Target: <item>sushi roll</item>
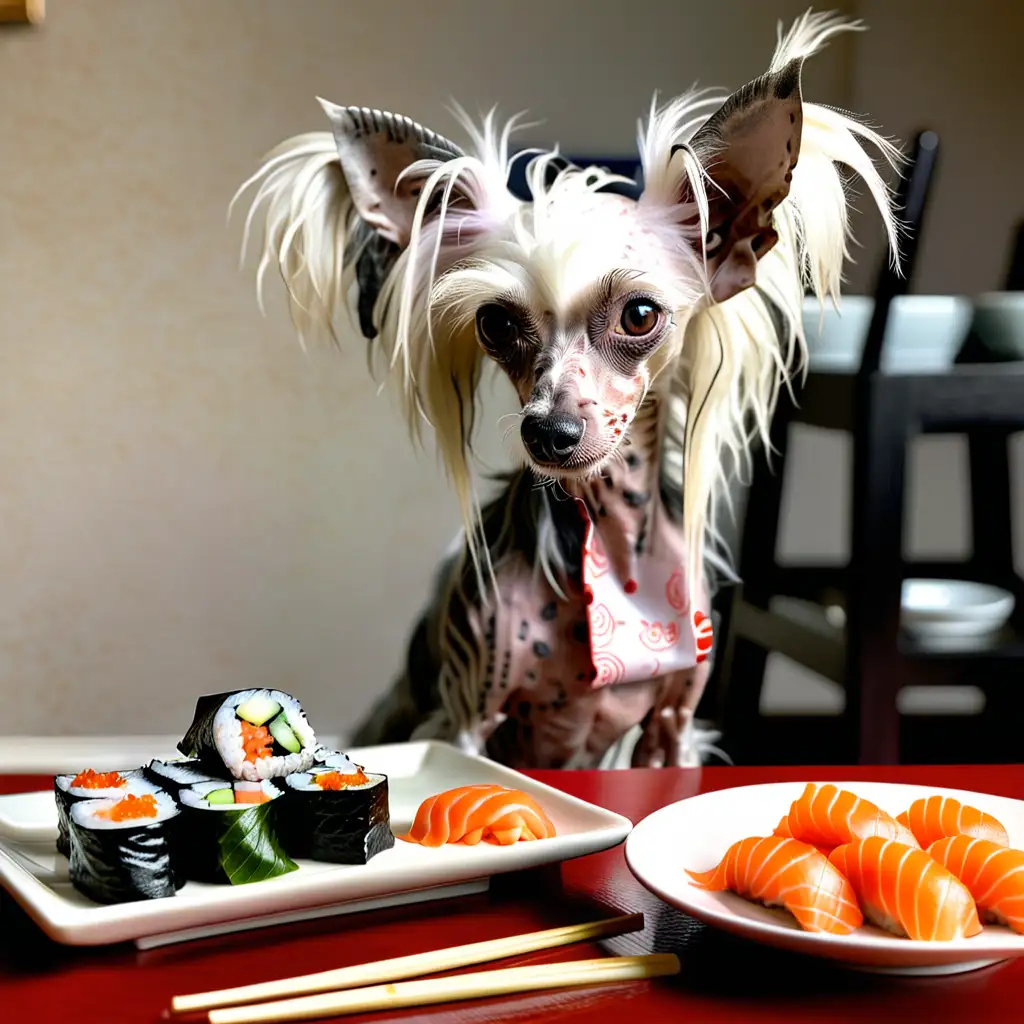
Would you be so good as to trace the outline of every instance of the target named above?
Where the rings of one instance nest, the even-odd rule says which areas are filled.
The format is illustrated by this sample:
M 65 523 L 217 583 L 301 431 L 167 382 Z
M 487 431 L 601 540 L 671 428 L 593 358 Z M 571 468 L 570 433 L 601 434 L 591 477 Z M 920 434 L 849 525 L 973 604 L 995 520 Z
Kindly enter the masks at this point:
M 275 827 L 275 804 L 284 794 L 272 782 L 265 780 L 260 782 L 228 781 L 203 782 L 181 790 L 178 795 L 182 816 L 180 853 L 182 869 L 188 879 L 207 883 L 238 885 L 270 879 L 298 869 L 279 843 Z
M 309 771 L 290 775 L 284 780 L 286 793 L 282 806 L 282 838 L 290 856 L 340 864 L 364 864 L 377 854 L 393 847 L 395 842 L 390 823 L 387 776 L 366 773 L 342 753 L 319 751 L 318 762 Z
M 249 690 L 201 697 L 197 703 L 193 722 L 178 748 L 186 758 L 197 758 L 205 769 L 215 774 L 227 774 L 233 778 L 255 782 L 308 770 L 314 762 L 317 746 L 315 736 L 298 701 L 283 691 L 264 689 Z
M 218 781 L 217 777 L 203 769 L 200 761 L 195 758 L 180 758 L 182 759 L 162 760 L 154 759 L 141 770 L 148 780 L 169 792 L 176 798 L 182 789 L 200 783 Z
M 180 812 L 171 795 L 157 791 L 139 794 L 129 793 L 116 798 L 83 800 L 72 804 L 69 813 L 70 861 L 68 874 L 74 887 L 96 903 L 111 904 L 173 896 L 185 879 L 175 870 L 173 838 Z
M 70 857 L 69 816 L 71 807 L 80 801 L 99 799 L 118 799 L 130 793 L 136 795 L 159 792 L 161 787 L 148 781 L 144 776 L 141 769 L 136 768 L 128 770 L 103 772 L 86 769 L 76 774 L 64 774 L 54 777 L 54 789 L 58 820 L 57 851 Z

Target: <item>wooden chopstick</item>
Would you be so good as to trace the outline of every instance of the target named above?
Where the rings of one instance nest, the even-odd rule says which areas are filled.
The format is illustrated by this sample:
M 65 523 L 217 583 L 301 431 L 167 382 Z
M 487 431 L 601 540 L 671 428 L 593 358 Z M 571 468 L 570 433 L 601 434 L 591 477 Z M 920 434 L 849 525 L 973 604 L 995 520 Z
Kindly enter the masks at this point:
M 191 1012 L 357 987 L 421 976 L 554 947 L 639 931 L 645 926 L 643 914 L 632 914 L 604 920 L 572 925 L 441 949 L 285 979 L 213 991 L 174 996 L 171 1005 L 172 1013 Z
M 652 954 L 518 967 L 464 974 L 444 978 L 379 985 L 245 1006 L 235 1006 L 212 1010 L 208 1014 L 209 1024 L 262 1024 L 394 1009 L 503 995 L 644 979 L 677 974 L 681 964 L 675 954 Z

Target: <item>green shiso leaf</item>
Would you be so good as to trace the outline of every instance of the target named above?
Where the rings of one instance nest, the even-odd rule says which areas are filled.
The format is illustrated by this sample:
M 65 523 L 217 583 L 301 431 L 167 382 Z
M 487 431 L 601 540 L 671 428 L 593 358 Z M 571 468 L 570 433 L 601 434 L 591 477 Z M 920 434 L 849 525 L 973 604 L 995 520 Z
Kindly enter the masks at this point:
M 221 812 L 226 816 L 230 816 L 232 822 L 224 831 L 219 842 L 222 867 L 231 884 L 236 885 L 266 880 L 297 870 L 298 866 L 285 853 L 271 827 L 271 813 L 273 805 L 273 801 L 248 808 L 240 812 Z

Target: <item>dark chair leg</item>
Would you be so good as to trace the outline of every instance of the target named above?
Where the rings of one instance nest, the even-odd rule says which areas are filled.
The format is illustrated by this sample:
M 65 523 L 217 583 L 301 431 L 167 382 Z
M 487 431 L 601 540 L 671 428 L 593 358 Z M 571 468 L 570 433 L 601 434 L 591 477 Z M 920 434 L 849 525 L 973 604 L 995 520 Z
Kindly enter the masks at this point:
M 721 715 L 723 747 L 736 764 L 751 763 L 753 752 L 758 749 L 758 732 L 764 726 L 760 714 L 760 701 L 768 651 L 744 637 L 736 637 L 730 645 L 726 670 L 729 685 L 724 689 Z
M 973 550 L 972 563 L 992 581 L 997 582 L 1013 575 L 1012 525 L 1011 518 L 1012 503 L 1008 449 L 1009 432 L 1003 428 L 975 428 L 968 437 Z
M 910 432 L 911 393 L 904 379 L 876 376 L 863 398 L 864 404 L 855 436 L 853 529 L 847 629 L 847 727 L 858 736 L 858 759 L 861 764 L 899 764 L 900 719 L 896 703 L 897 694 L 906 681 L 907 666 L 897 651 L 902 579 L 902 547 L 906 442 Z

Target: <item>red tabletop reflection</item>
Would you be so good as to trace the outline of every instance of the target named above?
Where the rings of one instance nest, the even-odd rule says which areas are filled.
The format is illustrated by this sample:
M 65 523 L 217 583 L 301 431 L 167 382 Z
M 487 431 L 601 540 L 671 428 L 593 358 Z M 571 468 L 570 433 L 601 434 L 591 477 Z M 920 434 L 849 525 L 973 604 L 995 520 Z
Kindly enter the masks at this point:
M 632 878 L 620 847 L 558 866 L 496 878 L 487 894 L 206 939 L 142 953 L 129 945 L 91 949 L 63 947 L 48 941 L 6 896 L 0 910 L 0 1021 L 90 1024 L 157 1021 L 174 994 L 272 979 L 596 918 L 607 914 L 643 911 L 646 930 L 629 936 L 521 957 L 494 966 L 509 966 L 612 954 L 677 952 L 684 968 L 677 978 L 351 1017 L 352 1022 L 375 1020 L 481 1022 L 570 1020 L 576 1022 L 763 1022 L 1002 1021 L 1024 1020 L 1024 960 L 948 977 L 906 979 L 865 974 L 751 944 L 719 933 L 661 903 Z M 705 791 L 764 782 L 812 779 L 902 782 L 967 789 L 1024 798 L 1024 765 L 994 766 L 655 769 L 609 772 L 535 772 L 537 779 L 638 821 L 661 806 Z M 50 778 L 0 775 L 0 793 L 49 788 Z

